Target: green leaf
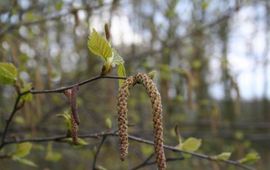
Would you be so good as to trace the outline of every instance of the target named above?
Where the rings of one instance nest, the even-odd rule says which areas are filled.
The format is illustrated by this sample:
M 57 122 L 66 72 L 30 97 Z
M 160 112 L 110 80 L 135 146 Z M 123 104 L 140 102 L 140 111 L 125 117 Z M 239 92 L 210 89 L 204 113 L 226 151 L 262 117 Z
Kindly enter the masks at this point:
M 78 137 L 78 141 L 77 145 L 89 145 L 89 143 L 84 140 L 85 139 L 79 138 Z
M 141 153 L 142 151 L 143 155 L 147 156 L 145 155 L 149 155 L 153 153 L 154 151 L 153 147 L 152 147 L 148 145 L 141 145 L 140 150 L 141 148 Z
M 243 164 L 244 163 L 251 163 L 249 164 L 254 163 L 256 162 L 256 161 L 260 159 L 260 157 L 258 153 L 253 151 L 253 152 L 248 153 L 246 156 L 238 161 L 239 162 Z
M 16 151 L 11 155 L 21 158 L 26 156 L 30 153 L 32 146 L 33 145 L 29 142 L 24 142 L 26 143 L 17 144 L 17 146 Z
M 121 65 L 118 65 L 117 69 L 117 73 L 119 77 L 126 77 L 126 73 L 125 68 L 123 64 L 119 64 Z M 121 87 L 121 86 L 124 81 L 123 79 L 119 79 L 118 81 L 119 83 L 119 87 Z
M 229 152 L 224 152 L 220 154 L 212 157 L 212 158 L 216 160 L 220 160 L 224 161 L 229 159 L 231 155 L 231 153 Z
M 72 139 L 73 138 L 67 138 L 62 141 L 65 141 L 70 144 L 73 145 L 83 146 L 88 145 L 90 144 L 84 140 L 85 139 L 79 138 L 78 137 L 78 142 L 75 144 L 74 143 Z
M 52 149 L 52 143 L 48 143 L 47 149 L 47 153 L 45 158 L 46 160 L 55 162 L 59 161 L 62 157 L 62 155 L 60 153 L 56 152 L 55 153 Z
M 67 129 L 70 130 L 71 128 L 71 115 L 67 112 L 62 113 L 64 114 L 57 114 L 58 117 L 63 117 L 66 124 Z
M 115 49 L 112 49 L 113 53 L 112 66 L 115 67 L 117 65 L 121 65 L 122 64 L 123 65 L 124 64 L 124 60 L 123 59 Z
M 22 100 L 27 102 L 28 101 L 32 101 L 33 97 L 32 93 L 28 93 L 22 96 Z M 21 90 L 22 92 L 26 92 L 30 90 L 31 90 L 32 86 L 32 83 L 25 83 L 23 88 Z
M 177 146 L 177 148 L 184 151 L 193 152 L 197 150 L 198 150 L 201 145 L 201 139 L 193 138 L 195 137 L 190 137 L 181 144 Z
M 58 12 L 59 11 L 61 10 L 63 6 L 63 2 L 61 1 L 56 3 L 55 4 L 55 8 Z
M 95 29 L 94 28 L 92 32 L 89 36 L 88 43 L 88 47 L 91 52 L 96 55 L 101 57 L 106 61 L 110 58 L 112 57 L 112 49 L 108 41 L 103 37 L 99 34 L 97 33 Z
M 16 67 L 11 63 L 5 63 L 1 62 L 0 65 L 0 84 L 11 84 L 15 83 L 15 82 L 17 79 L 17 73 L 18 75 Z
M 149 72 L 148 75 L 152 80 L 156 77 L 157 73 L 157 71 L 155 70 L 153 70 Z
M 34 167 L 38 167 L 35 163 L 30 160 L 18 157 L 14 156 L 13 155 L 12 160 L 17 161 L 23 164 Z
M 107 128 L 110 129 L 112 128 L 112 122 L 110 118 L 106 118 L 105 123 Z
M 24 125 L 25 123 L 25 121 L 23 117 L 21 116 L 17 116 L 14 118 L 14 122 L 18 123 L 16 124 Z
M 107 169 L 100 165 L 98 165 L 94 168 L 97 170 L 107 170 Z

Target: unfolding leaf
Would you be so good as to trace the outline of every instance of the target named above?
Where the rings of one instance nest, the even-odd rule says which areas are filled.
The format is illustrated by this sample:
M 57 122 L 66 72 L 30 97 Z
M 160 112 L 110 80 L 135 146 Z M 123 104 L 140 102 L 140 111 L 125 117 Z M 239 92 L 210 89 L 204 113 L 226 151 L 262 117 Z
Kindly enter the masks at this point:
M 124 60 L 123 59 L 115 49 L 112 49 L 113 53 L 112 65 L 114 68 L 117 64 L 118 65 L 124 64 Z
M 12 160 L 17 161 L 23 164 L 34 167 L 38 167 L 35 163 L 30 160 L 23 158 L 15 156 L 14 157 L 13 155 Z
M 22 87 L 21 92 L 26 92 L 30 90 L 31 90 L 32 86 L 32 83 L 25 83 L 23 89 Z M 28 93 L 24 95 L 23 94 L 22 99 L 24 101 L 31 101 L 33 97 L 32 93 Z
M 89 50 L 94 54 L 103 58 L 105 61 L 112 57 L 112 49 L 108 41 L 103 37 L 99 34 L 97 33 L 95 29 L 94 28 L 92 32 L 89 36 L 88 45 Z
M 177 146 L 177 148 L 179 148 L 181 150 L 186 151 L 193 152 L 197 150 L 198 150 L 201 145 L 201 139 L 193 138 L 195 137 L 191 137 L 187 139 L 183 142 L 183 143 Z
M 17 146 L 16 151 L 11 155 L 21 158 L 26 156 L 30 153 L 32 146 L 32 144 L 28 142 L 24 142 L 26 143 L 17 144 Z
M 1 62 L 0 65 L 0 84 L 11 84 L 15 83 L 15 82 L 17 79 L 17 73 L 18 75 L 16 67 L 11 63 L 7 63 Z
M 118 65 L 117 72 L 118 76 L 121 77 L 125 77 L 126 75 L 125 68 L 123 64 L 119 64 L 121 65 Z M 119 86 L 120 88 L 124 80 L 123 79 L 119 79 Z
M 220 154 L 212 157 L 213 159 L 218 160 L 224 160 L 222 161 L 227 160 L 230 158 L 231 154 L 230 152 L 224 152 Z
M 260 157 L 258 153 L 256 152 L 251 152 L 249 153 L 243 158 L 238 161 L 238 162 L 243 163 L 255 163 L 258 159 L 259 161 Z
M 63 117 L 65 121 L 67 128 L 69 131 L 71 128 L 71 117 L 69 113 L 67 112 L 62 113 L 64 114 L 57 114 L 58 117 Z

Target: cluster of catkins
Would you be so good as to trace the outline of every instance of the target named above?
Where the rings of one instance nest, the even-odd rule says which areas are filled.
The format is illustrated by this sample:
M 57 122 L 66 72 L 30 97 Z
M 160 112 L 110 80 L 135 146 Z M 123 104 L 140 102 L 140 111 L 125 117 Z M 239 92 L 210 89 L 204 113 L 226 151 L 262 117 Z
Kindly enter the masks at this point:
M 166 160 L 164 152 L 163 143 L 163 134 L 162 113 L 162 109 L 161 98 L 156 86 L 151 78 L 147 74 L 139 73 L 134 76 L 128 77 L 123 83 L 119 90 L 118 97 L 118 126 L 119 130 L 120 148 L 120 157 L 123 161 L 127 155 L 128 151 L 128 126 L 127 111 L 128 113 L 127 103 L 129 95 L 129 91 L 134 85 L 138 84 L 142 84 L 145 88 L 149 97 L 150 97 L 152 105 L 153 122 L 154 130 L 154 145 L 156 157 L 157 164 L 159 170 L 163 170 L 166 169 Z

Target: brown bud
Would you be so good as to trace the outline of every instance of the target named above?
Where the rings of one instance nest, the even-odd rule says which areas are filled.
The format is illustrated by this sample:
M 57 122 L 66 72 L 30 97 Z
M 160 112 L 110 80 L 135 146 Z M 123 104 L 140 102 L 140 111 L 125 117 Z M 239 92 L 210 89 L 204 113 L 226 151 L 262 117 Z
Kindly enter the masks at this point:
M 104 27 L 105 34 L 107 41 L 110 41 L 111 36 L 109 26 L 106 22 L 106 25 L 105 23 Z

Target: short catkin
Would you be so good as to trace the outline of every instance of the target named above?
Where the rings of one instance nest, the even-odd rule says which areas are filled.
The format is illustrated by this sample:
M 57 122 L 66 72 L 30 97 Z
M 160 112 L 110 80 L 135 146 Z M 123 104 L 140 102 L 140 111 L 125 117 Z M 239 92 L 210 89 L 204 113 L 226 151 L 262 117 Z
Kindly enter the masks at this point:
M 70 119 L 71 123 L 71 132 L 70 130 L 72 139 L 73 144 L 77 144 L 78 142 L 78 125 L 75 119 L 71 113 L 71 121 Z
M 161 99 L 160 95 L 156 86 L 150 77 L 146 74 L 142 73 L 139 73 L 134 76 L 128 77 L 121 86 L 119 90 L 118 101 L 118 124 L 119 128 L 120 150 L 120 156 L 121 160 L 124 160 L 128 152 L 128 126 L 127 113 L 128 109 L 127 108 L 127 104 L 129 93 L 129 89 L 133 87 L 136 84 L 142 84 L 146 89 L 147 93 L 150 98 L 152 105 L 153 122 L 154 130 L 154 144 L 156 156 L 157 165 L 159 170 L 163 170 L 166 169 L 166 160 L 163 145 L 163 135 L 162 112 L 162 108 Z

